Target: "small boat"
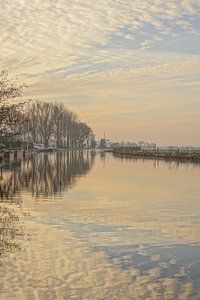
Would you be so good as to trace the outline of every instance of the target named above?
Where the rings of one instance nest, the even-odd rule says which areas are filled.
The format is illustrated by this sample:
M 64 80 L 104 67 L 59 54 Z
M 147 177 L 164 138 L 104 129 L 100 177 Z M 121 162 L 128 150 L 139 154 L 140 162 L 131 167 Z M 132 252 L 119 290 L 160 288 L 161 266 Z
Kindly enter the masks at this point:
M 38 152 L 52 152 L 56 150 L 55 148 L 51 147 L 46 147 L 42 144 L 33 144 L 33 149 L 34 149 Z

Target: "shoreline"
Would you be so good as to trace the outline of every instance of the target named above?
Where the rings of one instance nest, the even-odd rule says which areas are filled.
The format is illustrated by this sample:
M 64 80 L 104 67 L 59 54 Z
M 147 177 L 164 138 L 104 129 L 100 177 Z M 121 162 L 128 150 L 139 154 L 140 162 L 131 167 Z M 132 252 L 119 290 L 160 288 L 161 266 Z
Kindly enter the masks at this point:
M 154 152 L 150 153 L 150 152 L 133 151 L 125 149 L 114 149 L 111 151 L 115 156 L 131 158 L 152 159 L 174 160 L 182 161 L 195 162 L 200 163 L 200 153 L 196 153 L 176 152 Z

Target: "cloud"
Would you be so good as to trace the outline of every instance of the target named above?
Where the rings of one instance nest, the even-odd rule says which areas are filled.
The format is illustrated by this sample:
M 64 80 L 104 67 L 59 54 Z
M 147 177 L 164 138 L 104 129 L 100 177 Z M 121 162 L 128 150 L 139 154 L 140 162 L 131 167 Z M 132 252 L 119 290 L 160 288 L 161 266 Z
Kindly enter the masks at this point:
M 160 109 L 160 103 L 169 103 L 171 111 L 191 99 L 195 105 L 194 109 L 198 109 L 199 73 L 199 48 L 198 16 L 200 12 L 200 2 L 193 0 L 171 0 L 167 1 L 159 0 L 129 0 L 125 1 L 105 0 L 93 1 L 47 0 L 43 1 L 37 0 L 8 0 L 0 2 L 0 59 L 1 67 L 7 69 L 15 76 L 29 85 L 25 96 L 54 101 L 66 101 L 74 109 L 83 116 L 87 116 L 87 111 L 94 112 L 92 123 L 96 131 L 95 119 L 102 117 L 101 126 L 112 126 L 111 118 L 106 125 L 104 121 L 105 115 L 102 110 L 110 109 L 107 115 L 113 111 L 113 133 L 115 118 L 121 109 L 124 121 L 128 110 L 134 113 L 137 102 L 140 106 L 138 114 L 143 115 L 141 120 L 146 121 L 148 114 L 156 115 Z
M 54 1 L 53 0 L 45 1 L 33 0 L 35 1 L 19 0 L 17 1 L 10 0 L 1 2 L 0 18 L 1 38 L 1 62 L 3 66 L 20 73 L 28 72 L 33 74 L 44 73 L 58 68 L 69 67 L 85 55 L 92 49 L 109 45 L 111 37 L 116 34 L 122 34 L 125 40 L 129 40 L 133 39 L 145 24 L 150 24 L 156 28 L 161 32 L 170 33 L 174 26 L 164 23 L 169 20 L 174 20 L 178 26 L 184 30 L 192 30 L 192 24 L 188 19 L 187 24 L 182 21 L 184 14 L 197 15 L 200 5 L 195 1 L 167 1 L 169 2 L 147 0 L 145 1 L 130 0 L 125 3 L 112 0 L 103 0 L 93 3 L 89 0 L 83 1 L 74 0 L 73 2 L 64 0 Z M 145 40 L 141 42 L 141 47 L 144 49 L 151 47 L 149 41 Z M 129 28 L 129 33 L 123 32 L 123 28 Z

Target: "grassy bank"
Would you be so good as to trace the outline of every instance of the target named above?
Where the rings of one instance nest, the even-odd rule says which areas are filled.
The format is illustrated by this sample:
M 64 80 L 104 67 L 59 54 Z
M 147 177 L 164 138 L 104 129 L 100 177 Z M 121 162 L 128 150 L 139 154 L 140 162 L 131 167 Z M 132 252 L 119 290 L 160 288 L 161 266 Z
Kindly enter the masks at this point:
M 200 162 L 200 153 L 198 152 L 194 152 L 190 153 L 186 152 L 164 152 L 156 151 L 155 149 L 155 152 L 141 151 L 136 151 L 129 149 L 123 148 L 119 148 L 121 149 L 114 149 L 112 150 L 113 154 L 119 156 L 123 156 L 135 158 L 139 158 L 156 159 L 161 159 L 178 160 L 182 160 Z

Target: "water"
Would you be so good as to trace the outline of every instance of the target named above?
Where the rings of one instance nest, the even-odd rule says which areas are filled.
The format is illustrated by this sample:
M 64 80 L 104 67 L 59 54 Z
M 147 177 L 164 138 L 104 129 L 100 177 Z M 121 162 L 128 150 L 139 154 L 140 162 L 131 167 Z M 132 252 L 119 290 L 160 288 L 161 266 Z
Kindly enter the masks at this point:
M 109 154 L 90 152 L 65 152 L 53 154 L 39 154 L 28 160 L 5 166 L 1 169 L 0 192 L 1 199 L 0 208 L 0 219 L 1 223 L 0 234 L 0 299 L 116 299 L 200 299 L 200 165 L 196 164 L 147 160 L 120 159 Z

